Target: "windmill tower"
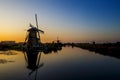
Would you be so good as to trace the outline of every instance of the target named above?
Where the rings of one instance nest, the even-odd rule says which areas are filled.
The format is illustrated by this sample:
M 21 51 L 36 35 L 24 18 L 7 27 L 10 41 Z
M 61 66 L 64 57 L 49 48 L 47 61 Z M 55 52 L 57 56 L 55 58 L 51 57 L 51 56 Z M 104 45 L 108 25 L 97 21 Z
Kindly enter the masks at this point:
M 26 43 L 27 49 L 39 49 L 40 47 L 41 42 L 40 37 L 40 32 L 43 33 L 45 32 L 39 29 L 38 28 L 37 14 L 35 14 L 36 26 L 36 27 L 31 24 L 29 25 L 30 29 L 27 30 L 28 34 L 26 37 L 25 41 Z

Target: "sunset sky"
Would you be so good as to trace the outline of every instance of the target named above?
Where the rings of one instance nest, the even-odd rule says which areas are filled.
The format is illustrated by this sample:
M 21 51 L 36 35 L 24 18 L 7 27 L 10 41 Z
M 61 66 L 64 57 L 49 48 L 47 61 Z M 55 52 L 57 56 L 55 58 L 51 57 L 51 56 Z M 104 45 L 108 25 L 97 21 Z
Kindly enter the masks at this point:
M 9 40 L 14 40 L 18 42 L 24 41 L 26 34 L 26 30 L 29 29 L 29 23 L 35 25 L 35 18 L 34 16 L 36 12 L 38 16 L 38 18 L 39 28 L 45 32 L 45 34 L 41 34 L 41 38 L 42 42 L 52 42 L 52 41 L 57 39 L 57 36 L 63 42 L 88 42 L 92 41 L 103 42 L 109 42 L 120 41 L 120 0 L 0 0 L 0 41 Z

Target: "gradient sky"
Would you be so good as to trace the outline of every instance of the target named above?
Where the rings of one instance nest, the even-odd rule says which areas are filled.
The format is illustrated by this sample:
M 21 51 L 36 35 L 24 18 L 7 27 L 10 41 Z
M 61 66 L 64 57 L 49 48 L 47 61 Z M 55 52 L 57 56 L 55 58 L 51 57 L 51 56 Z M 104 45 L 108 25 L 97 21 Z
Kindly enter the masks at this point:
M 24 39 L 26 35 L 26 31 L 29 27 L 29 23 L 31 23 L 35 26 L 35 20 L 34 15 L 36 12 L 38 16 L 39 28 L 46 32 L 44 33 L 46 34 L 41 34 L 42 43 L 43 42 L 50 42 L 57 39 L 57 37 L 64 42 L 85 42 L 96 41 L 101 42 L 112 41 L 120 41 L 120 0 L 0 0 L 0 41 L 7 40 L 14 40 L 18 42 L 20 41 L 24 41 Z

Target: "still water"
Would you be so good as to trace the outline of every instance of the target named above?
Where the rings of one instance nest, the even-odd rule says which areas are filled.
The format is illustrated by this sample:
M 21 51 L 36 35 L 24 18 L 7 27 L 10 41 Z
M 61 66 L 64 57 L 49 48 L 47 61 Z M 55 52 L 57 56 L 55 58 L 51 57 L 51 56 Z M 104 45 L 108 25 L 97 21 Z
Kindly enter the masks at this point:
M 120 59 L 115 58 L 107 56 L 101 55 L 97 53 L 92 52 L 79 48 L 63 47 L 61 51 L 53 52 L 47 54 L 38 52 L 40 53 L 39 54 L 35 53 L 28 52 L 14 51 L 15 50 L 7 51 L 0 51 L 0 80 L 120 80 Z M 29 54 L 31 54 L 33 55 L 31 57 Z M 28 54 L 26 53 L 30 53 Z

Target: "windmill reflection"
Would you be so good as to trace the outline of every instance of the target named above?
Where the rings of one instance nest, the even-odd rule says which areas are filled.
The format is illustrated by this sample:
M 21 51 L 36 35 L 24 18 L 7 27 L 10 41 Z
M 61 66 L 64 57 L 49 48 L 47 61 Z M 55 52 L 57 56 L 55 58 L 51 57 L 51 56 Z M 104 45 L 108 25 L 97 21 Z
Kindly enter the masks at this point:
M 36 51 L 26 51 L 24 54 L 26 62 L 26 67 L 30 70 L 32 71 L 28 74 L 30 75 L 35 72 L 35 80 L 36 80 L 37 76 L 37 72 L 39 68 L 43 67 L 44 63 L 40 63 L 41 53 L 42 52 Z

